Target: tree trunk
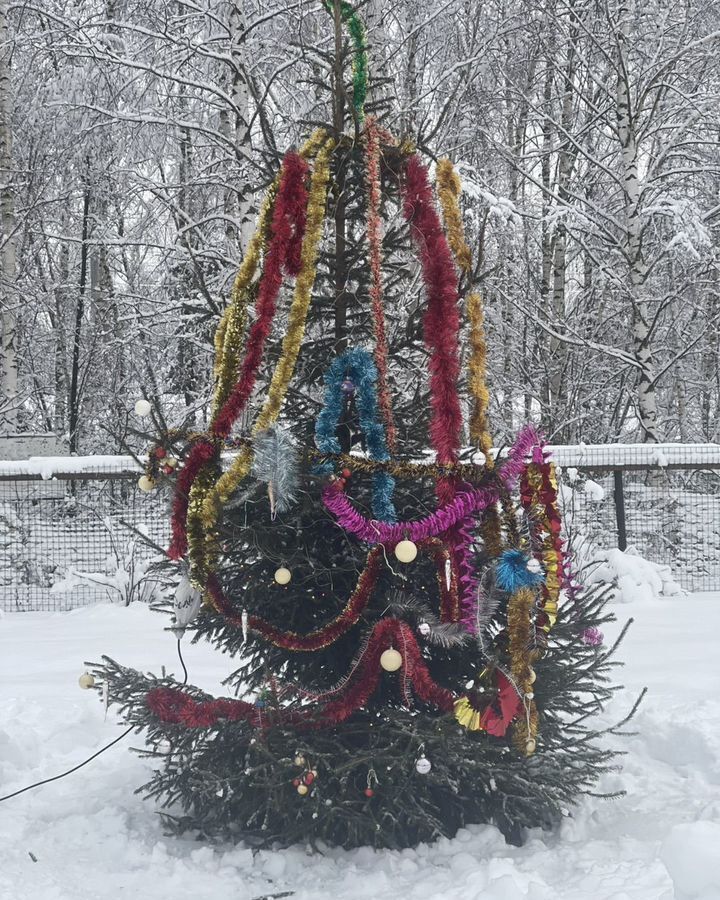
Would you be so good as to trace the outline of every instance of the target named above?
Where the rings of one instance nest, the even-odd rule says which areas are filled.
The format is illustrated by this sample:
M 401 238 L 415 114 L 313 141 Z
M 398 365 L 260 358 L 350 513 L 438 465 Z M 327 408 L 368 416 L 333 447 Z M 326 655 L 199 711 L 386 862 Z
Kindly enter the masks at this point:
M 638 168 L 638 148 L 630 85 L 629 59 L 630 25 L 632 11 L 627 3 L 620 7 L 617 35 L 617 123 L 621 152 L 622 183 L 624 187 L 625 235 L 625 249 L 629 271 L 630 298 L 632 306 L 632 342 L 633 352 L 639 372 L 637 394 L 637 414 L 644 441 L 659 442 L 660 438 L 655 381 L 655 367 L 651 344 L 650 317 L 647 289 L 648 268 L 643 255 L 642 244 L 643 227 L 641 206 L 642 194 Z
M 12 160 L 12 132 L 13 102 L 10 72 L 10 48 L 7 17 L 9 6 L 8 0 L 0 0 L 0 294 L 2 298 L 0 318 L 0 433 L 10 433 L 16 430 L 18 425 L 18 336 L 16 311 L 18 299 L 16 291 L 16 224 L 13 193 Z

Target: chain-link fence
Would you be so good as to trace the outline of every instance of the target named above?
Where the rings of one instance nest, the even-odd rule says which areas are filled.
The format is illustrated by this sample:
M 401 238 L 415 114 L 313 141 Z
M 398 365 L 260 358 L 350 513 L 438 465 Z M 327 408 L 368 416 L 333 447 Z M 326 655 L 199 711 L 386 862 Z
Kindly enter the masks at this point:
M 669 567 L 675 580 L 684 588 L 694 591 L 720 590 L 720 445 L 663 444 L 659 445 L 589 445 L 554 447 L 553 456 L 561 471 L 566 518 L 574 530 L 600 549 L 617 548 L 634 552 L 653 562 Z
M 160 591 L 150 563 L 161 558 L 169 537 L 168 509 L 156 496 L 137 489 L 138 465 L 125 456 L 58 459 L 37 458 L 16 462 L 0 462 L 0 608 L 6 611 L 69 609 L 109 599 L 114 602 L 149 601 Z M 598 549 L 629 548 L 654 562 L 669 566 L 675 579 L 688 590 L 720 590 L 720 445 L 590 445 L 552 448 L 559 470 L 566 516 L 571 528 Z
M 6 611 L 36 611 L 65 610 L 102 601 L 128 603 L 137 600 L 148 602 L 156 597 L 159 587 L 152 570 L 152 560 L 162 558 L 162 548 L 167 546 L 168 518 L 163 503 L 136 488 L 137 466 L 128 458 L 86 458 L 0 462 L 0 608 Z

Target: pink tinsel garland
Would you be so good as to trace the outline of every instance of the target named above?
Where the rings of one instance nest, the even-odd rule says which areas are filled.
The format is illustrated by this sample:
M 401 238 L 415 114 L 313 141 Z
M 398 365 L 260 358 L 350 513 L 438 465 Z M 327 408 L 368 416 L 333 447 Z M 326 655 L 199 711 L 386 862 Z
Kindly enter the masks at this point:
M 411 522 L 402 522 L 391 524 L 369 519 L 354 509 L 350 501 L 337 484 L 333 482 L 325 486 L 322 496 L 324 504 L 335 517 L 342 528 L 370 544 L 381 543 L 393 546 L 406 538 L 416 543 L 424 539 L 439 535 L 486 507 L 497 499 L 497 493 L 491 489 L 463 489 L 456 494 L 455 498 L 425 518 Z

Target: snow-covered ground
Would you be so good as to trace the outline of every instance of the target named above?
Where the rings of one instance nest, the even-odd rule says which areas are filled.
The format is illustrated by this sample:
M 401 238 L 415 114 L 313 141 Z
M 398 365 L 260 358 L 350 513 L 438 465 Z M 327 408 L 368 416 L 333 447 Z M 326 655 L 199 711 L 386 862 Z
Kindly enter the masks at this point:
M 720 900 L 720 594 L 697 594 L 618 604 L 618 613 L 637 619 L 624 647 L 626 693 L 617 700 L 609 718 L 624 713 L 638 688 L 646 684 L 651 691 L 634 724 L 639 734 L 620 741 L 627 752 L 622 773 L 606 778 L 601 789 L 625 789 L 628 795 L 614 802 L 587 798 L 557 834 L 534 833 L 523 848 L 508 847 L 494 827 L 473 827 L 448 840 L 406 852 L 337 851 L 309 857 L 302 848 L 254 853 L 241 847 L 213 847 L 190 840 L 165 837 L 152 804 L 133 793 L 146 778 L 148 763 L 128 751 L 138 738 L 125 740 L 73 775 L 0 804 L 0 899 L 5 900 L 182 900 L 248 900 L 294 892 L 293 899 L 336 898 L 479 900 Z M 97 660 L 103 652 L 141 669 L 178 671 L 173 638 L 163 631 L 163 619 L 137 603 L 129 608 L 105 605 L 63 613 L 16 613 L 0 619 L 0 795 L 69 768 L 120 733 L 112 711 L 106 719 L 94 693 L 78 689 L 83 660 Z M 185 651 L 192 682 L 216 692 L 232 661 L 204 646 L 186 646 Z

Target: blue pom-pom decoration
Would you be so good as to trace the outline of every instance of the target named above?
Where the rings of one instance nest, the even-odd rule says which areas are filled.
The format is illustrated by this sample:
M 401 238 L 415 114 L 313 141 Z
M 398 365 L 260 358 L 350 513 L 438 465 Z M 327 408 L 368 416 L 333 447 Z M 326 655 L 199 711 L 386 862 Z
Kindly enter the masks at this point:
M 535 587 L 543 582 L 543 574 L 528 571 L 529 558 L 524 552 L 514 549 L 504 551 L 497 563 L 496 570 L 496 582 L 499 588 L 511 594 L 523 587 Z

